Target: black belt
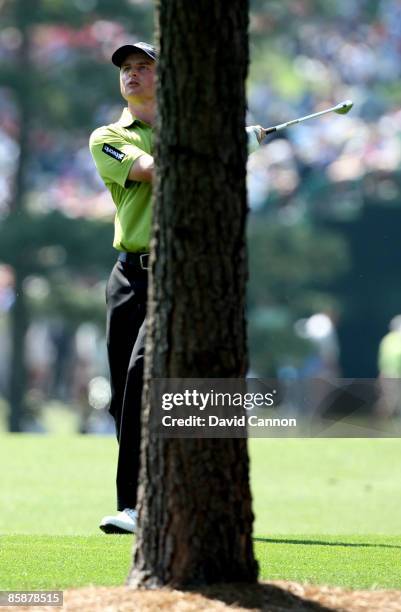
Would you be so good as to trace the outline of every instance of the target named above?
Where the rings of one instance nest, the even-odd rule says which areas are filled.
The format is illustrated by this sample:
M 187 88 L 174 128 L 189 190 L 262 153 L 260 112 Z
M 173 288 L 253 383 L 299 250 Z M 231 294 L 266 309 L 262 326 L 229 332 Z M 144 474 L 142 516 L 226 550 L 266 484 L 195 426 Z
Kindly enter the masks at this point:
M 141 271 L 145 271 L 149 270 L 149 253 L 140 253 L 124 252 L 120 252 L 118 256 L 118 260 L 124 263 L 134 267 Z

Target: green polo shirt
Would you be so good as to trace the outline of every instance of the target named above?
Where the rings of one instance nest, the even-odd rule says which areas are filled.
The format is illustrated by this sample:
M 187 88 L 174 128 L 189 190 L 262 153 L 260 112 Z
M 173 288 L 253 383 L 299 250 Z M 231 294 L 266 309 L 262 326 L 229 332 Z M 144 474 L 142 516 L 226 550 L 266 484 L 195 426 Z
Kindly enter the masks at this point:
M 152 155 L 152 138 L 153 130 L 151 126 L 132 116 L 129 110 L 125 108 L 118 122 L 98 128 L 91 134 L 89 146 L 98 171 L 105 185 L 109 190 L 116 207 L 114 240 L 113 245 L 117 250 L 132 252 L 144 252 L 149 251 L 149 247 L 151 220 L 151 204 L 152 188 L 151 183 L 132 181 L 127 178 L 132 165 L 136 159 L 145 153 Z

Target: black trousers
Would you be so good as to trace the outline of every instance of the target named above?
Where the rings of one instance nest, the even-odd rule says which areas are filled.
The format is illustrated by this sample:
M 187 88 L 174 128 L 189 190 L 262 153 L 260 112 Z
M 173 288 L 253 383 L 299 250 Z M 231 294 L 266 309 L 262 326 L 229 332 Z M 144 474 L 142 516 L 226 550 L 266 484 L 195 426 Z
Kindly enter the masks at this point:
M 109 410 L 115 421 L 117 439 L 119 447 L 116 482 L 117 488 L 117 509 L 136 508 L 140 453 L 140 429 L 145 333 L 145 324 L 147 289 L 147 272 L 137 268 L 128 263 L 117 261 L 110 275 L 106 290 L 107 312 L 107 342 L 111 388 L 111 402 Z

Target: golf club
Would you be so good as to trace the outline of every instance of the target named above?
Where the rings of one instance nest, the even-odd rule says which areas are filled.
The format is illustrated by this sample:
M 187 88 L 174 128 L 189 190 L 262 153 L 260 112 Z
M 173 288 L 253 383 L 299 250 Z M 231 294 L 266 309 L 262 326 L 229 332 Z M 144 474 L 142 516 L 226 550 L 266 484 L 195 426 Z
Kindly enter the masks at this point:
M 328 113 L 333 112 L 343 115 L 348 113 L 351 109 L 354 103 L 350 100 L 345 100 L 337 105 L 322 111 L 289 121 L 288 122 L 271 127 L 267 128 L 262 128 L 264 135 L 266 135 L 286 128 L 304 121 L 318 117 Z
M 299 118 L 272 127 L 264 128 L 260 126 L 251 126 L 247 127 L 249 152 L 252 152 L 256 150 L 261 142 L 265 137 L 268 134 L 285 129 L 291 126 L 326 114 L 332 112 L 343 115 L 348 113 L 352 109 L 353 103 L 351 100 L 346 100 L 323 111 L 318 112 Z

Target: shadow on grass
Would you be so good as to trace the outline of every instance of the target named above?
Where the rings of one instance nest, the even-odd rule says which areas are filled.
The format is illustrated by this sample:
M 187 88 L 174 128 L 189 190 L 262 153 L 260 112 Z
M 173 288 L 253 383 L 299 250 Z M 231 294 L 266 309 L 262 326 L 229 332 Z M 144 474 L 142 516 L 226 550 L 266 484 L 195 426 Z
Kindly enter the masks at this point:
M 231 584 L 212 585 L 195 589 L 185 589 L 188 591 L 195 592 L 211 600 L 217 600 L 230 606 L 235 605 L 245 608 L 267 612 L 273 611 L 282 612 L 286 611 L 301 612 L 334 612 L 333 607 L 329 608 L 318 603 L 302 597 L 276 585 L 259 583 L 254 585 L 237 583 Z
M 336 547 L 340 546 L 345 547 L 376 547 L 396 549 L 401 549 L 401 546 L 397 545 L 386 544 L 364 543 L 331 542 L 315 540 L 300 540 L 268 538 L 254 537 L 252 540 L 257 542 L 274 543 L 311 545 L 328 546 Z

